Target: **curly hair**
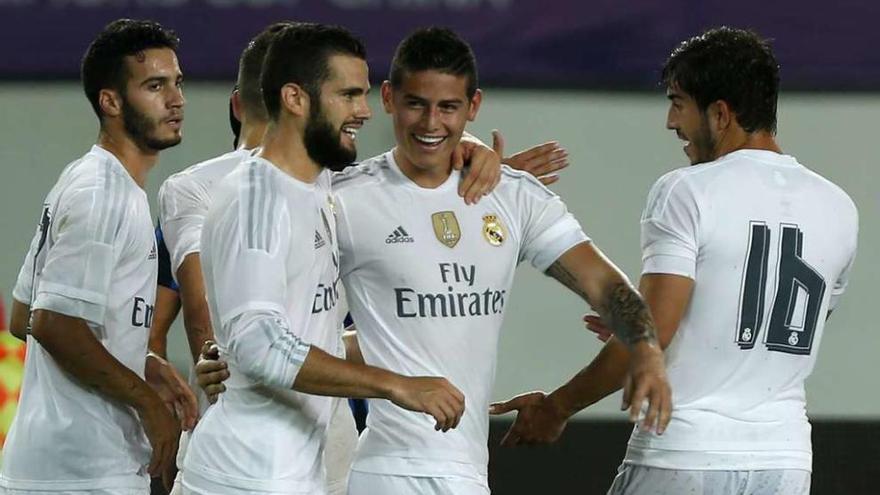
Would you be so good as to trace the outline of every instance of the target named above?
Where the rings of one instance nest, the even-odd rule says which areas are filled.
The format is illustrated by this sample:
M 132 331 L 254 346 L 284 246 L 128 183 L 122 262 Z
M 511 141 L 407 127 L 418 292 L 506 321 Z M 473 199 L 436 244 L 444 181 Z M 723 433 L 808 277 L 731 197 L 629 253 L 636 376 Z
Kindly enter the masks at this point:
M 666 62 L 662 72 L 662 83 L 668 86 L 677 85 L 680 89 L 694 98 L 700 109 L 704 111 L 713 101 L 724 100 L 736 115 L 739 125 L 748 132 L 763 131 L 775 133 L 777 126 L 777 106 L 779 83 L 779 65 L 767 41 L 751 31 L 727 27 L 716 28 L 682 42 L 674 49 Z

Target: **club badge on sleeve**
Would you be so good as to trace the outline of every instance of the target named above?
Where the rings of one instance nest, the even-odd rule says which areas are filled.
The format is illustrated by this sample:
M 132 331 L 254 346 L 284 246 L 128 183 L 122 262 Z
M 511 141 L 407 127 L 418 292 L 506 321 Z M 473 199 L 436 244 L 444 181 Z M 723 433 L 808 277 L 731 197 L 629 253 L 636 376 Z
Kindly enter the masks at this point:
M 505 229 L 496 215 L 488 214 L 483 217 L 483 226 L 482 230 L 485 238 L 492 246 L 502 246 L 506 236 Z
M 452 248 L 457 244 L 460 239 L 461 235 L 459 224 L 453 211 L 444 211 L 432 214 L 432 223 L 435 234 L 438 240 L 447 247 Z

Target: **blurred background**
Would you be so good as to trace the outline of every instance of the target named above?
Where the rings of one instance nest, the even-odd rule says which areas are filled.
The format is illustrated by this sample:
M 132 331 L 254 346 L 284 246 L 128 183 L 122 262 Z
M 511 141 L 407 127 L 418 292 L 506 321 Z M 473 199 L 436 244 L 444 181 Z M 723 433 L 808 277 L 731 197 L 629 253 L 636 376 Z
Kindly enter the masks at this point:
M 491 143 L 490 130 L 501 129 L 507 141 L 506 154 L 554 139 L 569 150 L 571 165 L 552 189 L 563 197 L 588 234 L 635 281 L 640 267 L 638 220 L 650 185 L 664 172 L 687 164 L 677 137 L 665 128 L 666 98 L 658 83 L 660 67 L 676 43 L 718 25 L 751 28 L 771 40 L 781 67 L 782 86 L 779 107 L 779 140 L 784 150 L 845 189 L 857 203 L 861 214 L 859 255 L 847 294 L 827 326 L 816 369 L 808 382 L 808 412 L 814 423 L 814 493 L 878 493 L 868 474 L 880 459 L 880 398 L 877 383 L 880 338 L 871 301 L 880 278 L 880 267 L 871 257 L 880 250 L 877 148 L 880 113 L 880 2 L 852 1 L 585 0 L 0 0 L 0 45 L 4 48 L 0 63 L 0 289 L 7 302 L 45 197 L 64 165 L 83 154 L 95 140 L 98 125 L 79 84 L 79 61 L 89 42 L 106 23 L 118 17 L 153 18 L 181 35 L 179 58 L 186 77 L 186 118 L 183 144 L 164 152 L 147 188 L 155 217 L 157 187 L 172 173 L 232 148 L 226 108 L 241 51 L 248 40 L 270 22 L 287 19 L 343 24 L 366 41 L 374 88 L 384 79 L 395 45 L 414 28 L 429 25 L 450 26 L 472 44 L 479 64 L 484 106 L 469 131 Z M 587 307 L 555 282 L 525 266 L 518 272 L 501 339 L 495 393 L 497 400 L 531 389 L 553 389 L 590 361 L 601 345 L 579 322 Z M 623 454 L 629 430 L 616 395 L 580 413 L 557 446 L 514 450 L 496 447 L 508 420 L 493 420 L 491 477 L 494 493 L 605 493 Z M 20 347 L 0 331 L 0 426 L 9 423 L 20 382 Z M 375 91 L 370 95 L 374 117 L 359 135 L 359 157 L 367 158 L 393 147 L 393 132 Z M 189 358 L 180 321 L 170 335 L 169 357 L 183 370 Z

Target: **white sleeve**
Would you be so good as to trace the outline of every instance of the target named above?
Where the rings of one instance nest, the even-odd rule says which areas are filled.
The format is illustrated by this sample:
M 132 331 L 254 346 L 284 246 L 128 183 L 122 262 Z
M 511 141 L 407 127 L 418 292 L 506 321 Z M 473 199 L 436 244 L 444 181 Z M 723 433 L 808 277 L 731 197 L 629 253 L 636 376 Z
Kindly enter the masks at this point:
M 693 279 L 696 274 L 696 264 L 699 241 L 699 212 L 698 202 L 693 191 L 678 173 L 673 172 L 656 181 L 649 194 L 647 204 L 642 216 L 641 225 L 642 274 L 659 273 L 685 276 Z
M 39 282 L 31 309 L 45 309 L 100 324 L 104 319 L 111 281 L 118 254 L 124 243 L 124 239 L 120 234 L 128 197 L 124 178 L 113 174 L 106 182 L 61 195 L 49 228 L 51 240 L 42 268 Z
M 31 242 L 27 253 L 20 269 L 12 295 L 15 300 L 27 305 L 30 305 L 33 293 L 34 267 L 35 257 L 42 241 L 42 225 L 44 225 L 44 219 L 48 219 L 48 210 L 44 208 L 40 223 Z
M 209 204 L 209 199 L 206 193 L 191 185 L 187 187 L 172 180 L 167 180 L 160 188 L 158 196 L 160 225 L 171 260 L 172 275 L 176 278 L 176 274 L 186 255 L 200 252 L 200 244 L 201 232 Z
M 211 279 L 208 285 L 214 292 L 220 328 L 226 342 L 226 348 L 239 368 L 251 379 L 272 386 L 290 388 L 310 348 L 291 327 L 286 308 L 289 296 L 287 284 L 287 263 L 292 233 L 289 228 L 278 228 L 291 223 L 290 215 L 283 206 L 283 198 L 273 190 L 272 184 L 259 183 L 253 188 L 243 187 L 237 203 L 222 209 L 212 210 L 204 233 L 205 250 L 202 256 L 210 256 L 205 266 L 210 266 L 211 273 L 204 274 Z M 218 213 L 216 225 L 211 215 Z M 305 311 L 311 310 L 309 305 L 303 305 Z
M 568 250 L 576 245 L 590 240 L 583 231 L 580 224 L 569 211 L 560 197 L 551 191 L 529 174 L 523 174 L 517 200 L 517 206 L 522 224 L 523 239 L 519 261 L 527 260 L 538 270 L 543 272 Z
M 848 285 L 850 273 L 856 258 L 856 248 L 858 240 L 858 213 L 853 203 L 854 219 L 852 231 L 852 237 L 850 242 L 851 248 L 851 254 L 847 263 L 837 278 L 832 289 L 829 304 L 829 311 L 833 311 L 839 302 Z
M 228 323 L 230 339 L 227 346 L 227 351 L 236 364 L 236 368 L 251 380 L 268 386 L 290 389 L 310 350 L 311 346 L 291 331 L 287 320 L 282 314 L 270 311 L 248 311 L 234 318 Z

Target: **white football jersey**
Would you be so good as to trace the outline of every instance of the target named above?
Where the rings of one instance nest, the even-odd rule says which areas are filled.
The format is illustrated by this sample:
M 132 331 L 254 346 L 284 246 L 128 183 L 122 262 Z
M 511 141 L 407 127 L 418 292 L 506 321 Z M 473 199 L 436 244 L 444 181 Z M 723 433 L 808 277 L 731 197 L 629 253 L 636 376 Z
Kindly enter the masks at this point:
M 176 273 L 187 254 L 200 252 L 199 246 L 202 227 L 210 206 L 212 194 L 216 183 L 228 174 L 246 158 L 252 154 L 253 150 L 239 149 L 189 167 L 169 177 L 161 186 L 158 195 L 160 223 L 166 245 L 170 254 L 172 273 L 176 280 Z
M 662 437 L 636 428 L 632 436 L 625 462 L 663 468 L 736 470 L 811 469 L 810 425 L 807 419 L 804 382 L 815 364 L 827 314 L 846 287 L 847 275 L 855 257 L 858 226 L 856 206 L 842 189 L 798 163 L 793 157 L 762 150 L 738 150 L 712 162 L 673 171 L 658 180 L 651 191 L 642 220 L 643 273 L 665 273 L 689 277 L 695 281 L 691 302 L 666 352 L 667 370 L 673 393 L 674 415 Z
M 494 381 L 499 334 L 516 266 L 525 259 L 542 272 L 569 248 L 588 239 L 560 199 L 529 175 L 504 167 L 500 184 L 477 205 L 467 206 L 457 192 L 460 175 L 456 171 L 437 189 L 423 189 L 402 174 L 391 151 L 334 176 L 343 280 L 365 362 L 405 375 L 443 376 L 465 394 L 465 412 L 458 427 L 445 433 L 434 430 L 434 421 L 429 415 L 404 410 L 385 400 L 371 400 L 366 431 L 362 434 L 353 469 L 367 472 L 419 476 L 442 476 L 485 477 L 487 470 L 488 408 Z
M 322 451 L 332 398 L 299 393 L 290 389 L 311 344 L 338 356 L 339 332 L 337 309 L 339 273 L 335 221 L 332 210 L 329 173 L 324 171 L 313 184 L 298 181 L 259 156 L 246 160 L 217 184 L 201 236 L 201 257 L 212 323 L 222 358 L 228 362 L 231 377 L 225 382 L 227 389 L 207 412 L 193 433 L 184 463 L 183 487 L 203 493 L 324 493 Z M 284 371 L 275 383 L 255 376 L 254 370 L 280 369 Z
M 149 330 L 152 318 L 157 272 L 157 254 L 147 196 L 114 155 L 95 145 L 85 156 L 67 166 L 46 198 L 41 219 L 15 287 L 14 298 L 35 310 L 44 309 L 84 320 L 107 351 L 127 367 L 143 378 Z M 5 444 L 0 486 L 13 490 L 33 490 L 148 489 L 149 481 L 146 471 L 151 451 L 135 409 L 100 395 L 62 370 L 33 337 L 29 336 L 23 383 L 17 414 Z
M 215 185 L 246 158 L 253 154 L 254 150 L 238 149 L 191 166 L 168 177 L 161 186 L 158 193 L 159 213 L 159 220 L 165 244 L 170 256 L 172 277 L 177 281 L 177 272 L 187 255 L 200 252 L 201 231 L 211 203 L 212 195 Z M 206 396 L 198 384 L 193 365 L 188 363 L 189 384 L 196 394 L 199 404 L 200 415 L 204 414 L 210 404 Z M 177 465 L 181 466 L 185 457 L 191 432 L 182 432 L 177 454 Z

